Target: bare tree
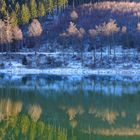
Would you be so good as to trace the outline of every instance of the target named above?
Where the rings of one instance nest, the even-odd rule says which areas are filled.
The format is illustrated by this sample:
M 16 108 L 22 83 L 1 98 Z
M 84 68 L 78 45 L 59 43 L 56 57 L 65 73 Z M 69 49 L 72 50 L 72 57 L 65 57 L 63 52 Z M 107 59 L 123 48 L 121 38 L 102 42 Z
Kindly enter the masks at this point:
M 137 23 L 137 31 L 139 31 L 140 33 L 140 23 Z
M 81 64 L 83 67 L 84 63 L 83 58 L 84 47 L 83 43 L 84 37 L 86 32 L 85 32 L 84 28 L 80 28 L 79 30 L 78 37 L 79 41 L 80 39 L 80 43 L 81 57 Z
M 95 29 L 91 29 L 89 30 L 90 42 L 91 48 L 93 48 L 94 64 L 95 66 L 96 64 L 96 43 L 97 31 Z
M 23 39 L 23 34 L 22 34 L 22 30 L 18 26 L 16 26 L 12 29 L 12 37 L 14 42 L 15 40 L 16 46 L 15 46 L 15 51 L 18 51 L 19 49 L 23 45 L 21 43 Z M 16 47 L 17 46 L 17 48 Z M 17 50 L 16 50 L 17 49 Z
M 75 22 L 78 18 L 78 13 L 74 10 L 73 10 L 70 15 L 72 21 Z
M 40 23 L 37 19 L 34 19 L 31 24 L 30 24 L 28 29 L 29 33 L 29 37 L 37 37 L 41 35 L 43 30 L 42 31 L 42 27 Z
M 115 24 L 115 20 L 111 19 L 110 20 L 110 21 L 106 23 L 104 22 L 102 25 L 96 26 L 96 30 L 101 33 L 105 35 L 108 39 L 109 44 L 108 49 L 108 58 L 110 58 L 112 46 L 114 46 L 112 44 L 114 40 L 114 34 L 118 32 L 119 30 L 119 29 L 116 23 Z M 115 56 L 115 46 L 114 48 L 114 58 Z
M 116 22 L 115 24 L 115 20 L 111 19 L 110 20 L 108 23 L 104 24 L 105 25 L 104 30 L 105 28 L 105 35 L 107 35 L 109 42 L 108 54 L 110 57 L 111 53 L 112 45 L 114 38 L 114 34 L 119 31 L 119 27 L 118 29 Z M 114 49 L 115 51 L 115 46 Z
M 3 21 L 1 19 L 0 22 L 0 42 L 1 48 L 0 49 L 3 53 L 3 45 L 4 41 L 3 43 L 4 39 L 4 31 L 5 25 Z
M 9 64 L 11 67 L 11 54 L 10 56 L 11 49 L 12 35 L 12 26 L 10 24 L 10 18 L 8 13 L 7 11 L 7 15 L 4 21 L 5 23 L 5 41 L 7 45 L 6 45 L 8 49 L 10 60 L 10 64 Z
M 76 38 L 79 33 L 79 32 L 76 26 L 73 22 L 70 22 L 70 24 L 67 30 L 67 32 L 66 32 L 69 37 L 69 39 L 70 39 L 72 43 L 72 48 L 73 46 L 72 50 L 73 48 L 73 57 L 74 55 L 74 42 Z
M 40 42 L 39 39 L 41 38 L 39 38 L 41 35 L 43 30 L 41 25 L 39 21 L 36 19 L 35 18 L 29 26 L 28 29 L 30 40 L 30 45 L 33 47 L 35 44 Z M 35 49 L 35 58 L 36 60 L 34 61 L 38 62 L 36 61 L 37 59 L 37 54 Z

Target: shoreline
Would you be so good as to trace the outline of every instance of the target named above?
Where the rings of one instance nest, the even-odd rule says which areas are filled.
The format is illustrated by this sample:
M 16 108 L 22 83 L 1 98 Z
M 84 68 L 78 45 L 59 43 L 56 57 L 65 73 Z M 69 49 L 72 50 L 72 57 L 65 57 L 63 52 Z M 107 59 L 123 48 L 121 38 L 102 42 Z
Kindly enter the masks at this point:
M 18 75 L 35 74 L 39 74 L 56 75 L 84 75 L 82 76 L 90 75 L 113 76 L 140 76 L 140 69 L 95 69 L 79 68 L 56 68 L 42 69 L 30 68 L 32 69 L 26 68 L 8 68 L 6 69 L 0 69 L 0 74 L 7 74 Z

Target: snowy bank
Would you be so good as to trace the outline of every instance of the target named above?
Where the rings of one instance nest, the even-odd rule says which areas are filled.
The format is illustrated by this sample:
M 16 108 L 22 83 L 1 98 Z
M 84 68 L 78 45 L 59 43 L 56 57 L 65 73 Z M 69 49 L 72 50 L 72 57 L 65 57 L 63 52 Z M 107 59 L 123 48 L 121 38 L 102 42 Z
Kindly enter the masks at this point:
M 74 68 L 59 68 L 43 69 L 36 69 L 30 68 L 32 69 L 27 68 L 23 68 L 13 67 L 12 68 L 2 69 L 0 69 L 0 73 L 9 74 L 21 75 L 32 74 L 39 74 L 56 75 L 114 75 L 131 76 L 137 75 L 138 77 L 140 74 L 140 70 L 138 69 L 95 69 L 79 68 L 80 69 Z

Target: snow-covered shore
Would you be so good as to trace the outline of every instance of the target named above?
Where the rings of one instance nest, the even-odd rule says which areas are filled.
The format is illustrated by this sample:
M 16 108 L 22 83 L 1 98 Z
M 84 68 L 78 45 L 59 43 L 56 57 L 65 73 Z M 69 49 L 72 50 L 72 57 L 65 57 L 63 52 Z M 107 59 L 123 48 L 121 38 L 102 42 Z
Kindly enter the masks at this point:
M 138 69 L 95 69 L 79 68 L 58 68 L 42 69 L 35 69 L 31 68 L 33 69 L 25 68 L 15 68 L 17 67 L 14 68 L 0 69 L 0 73 L 9 74 L 21 75 L 32 74 L 39 74 L 56 75 L 115 75 L 113 76 L 117 75 L 128 76 L 132 76 L 137 75 L 135 76 L 140 76 L 140 70 Z
M 123 50 L 121 46 L 117 46 L 116 49 L 116 56 L 114 60 L 114 58 L 113 52 L 109 59 L 108 57 L 108 53 L 106 49 L 104 47 L 102 55 L 102 62 L 101 59 L 101 52 L 99 51 L 96 52 L 96 59 L 94 63 L 94 61 L 93 52 L 83 52 L 82 57 L 80 52 L 73 52 L 69 51 L 65 52 L 48 52 L 44 51 L 40 52 L 40 51 L 36 52 L 28 51 L 27 52 L 24 50 L 20 52 L 0 53 L 0 73 L 10 74 L 15 75 L 37 74 L 58 75 L 104 75 L 113 76 L 117 75 L 124 76 L 135 76 L 133 75 L 139 76 L 140 74 L 140 57 L 139 52 L 134 49 L 131 49 L 131 53 L 127 53 L 128 51 L 127 49 Z M 121 53 L 124 52 L 126 53 Z

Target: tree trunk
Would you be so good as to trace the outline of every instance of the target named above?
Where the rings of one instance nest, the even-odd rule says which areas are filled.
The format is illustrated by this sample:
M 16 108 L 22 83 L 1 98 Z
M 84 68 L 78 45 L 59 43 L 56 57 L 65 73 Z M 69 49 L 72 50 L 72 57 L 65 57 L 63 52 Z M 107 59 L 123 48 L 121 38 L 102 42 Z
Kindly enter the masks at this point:
M 81 64 L 83 68 L 83 49 L 82 40 L 81 42 Z
M 96 47 L 94 46 L 93 54 L 94 56 L 94 66 L 96 66 Z
M 102 60 L 103 56 L 102 52 L 103 54 L 102 49 L 102 44 L 101 47 L 101 64 L 103 59 Z

